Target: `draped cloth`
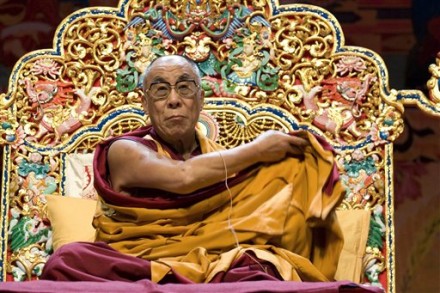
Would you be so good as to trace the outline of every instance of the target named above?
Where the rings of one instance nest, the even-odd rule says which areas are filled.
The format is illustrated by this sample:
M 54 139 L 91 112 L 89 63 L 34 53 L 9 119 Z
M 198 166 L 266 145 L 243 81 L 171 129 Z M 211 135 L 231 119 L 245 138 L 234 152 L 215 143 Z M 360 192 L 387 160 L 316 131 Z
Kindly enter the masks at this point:
M 169 158 L 183 160 L 174 150 L 157 136 L 152 127 L 146 127 L 127 135 L 109 140 L 97 147 L 94 164 L 95 186 L 100 196 L 100 202 L 93 223 L 96 229 L 96 240 L 105 242 L 116 251 L 150 261 L 151 272 L 149 276 L 153 282 L 159 282 L 172 273 L 196 283 L 220 281 L 230 267 L 245 256 L 258 266 L 262 263 L 270 263 L 281 279 L 293 281 L 322 281 L 333 280 L 343 242 L 342 235 L 333 209 L 341 202 L 343 195 L 342 187 L 338 180 L 334 157 L 331 149 L 314 135 L 306 134 L 310 143 L 302 157 L 290 157 L 274 164 L 260 164 L 236 174 L 230 174 L 228 179 L 189 194 L 181 195 L 153 189 L 132 189 L 129 196 L 112 191 L 106 160 L 109 146 L 118 139 L 134 140 Z M 197 139 L 200 147 L 194 154 L 214 152 L 222 148 L 215 143 L 197 132 Z

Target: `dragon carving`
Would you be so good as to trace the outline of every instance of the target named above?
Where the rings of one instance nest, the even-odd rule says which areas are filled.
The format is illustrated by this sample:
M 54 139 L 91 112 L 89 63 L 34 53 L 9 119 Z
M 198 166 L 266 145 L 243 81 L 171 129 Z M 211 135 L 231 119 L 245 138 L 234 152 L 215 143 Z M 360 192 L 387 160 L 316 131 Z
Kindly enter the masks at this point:
M 52 81 L 37 81 L 34 86 L 28 78 L 24 82 L 27 94 L 32 104 L 31 108 L 35 111 L 34 120 L 38 125 L 38 129 L 33 139 L 38 139 L 49 133 L 53 132 L 55 135 L 54 143 L 59 142 L 64 133 L 70 133 L 79 128 L 82 124 L 82 117 L 86 116 L 91 105 L 91 97 L 97 93 L 99 88 L 94 86 L 87 94 L 83 89 L 71 89 L 72 85 L 67 83 Z M 78 96 L 80 100 L 70 107 L 66 107 L 72 99 L 72 92 Z
M 323 81 L 322 85 L 313 87 L 307 92 L 303 85 L 296 85 L 295 88 L 303 97 L 304 109 L 313 111 L 313 119 L 312 123 L 319 128 L 323 130 L 331 133 L 338 137 L 341 131 L 347 131 L 356 137 L 361 137 L 367 134 L 357 129 L 356 119 L 360 118 L 362 114 L 359 110 L 359 106 L 365 98 L 371 84 L 374 80 L 374 76 L 367 75 L 362 82 L 359 78 L 342 77 L 336 78 L 331 78 Z M 326 104 L 326 108 L 322 106 Z M 320 98 L 317 97 L 320 93 Z

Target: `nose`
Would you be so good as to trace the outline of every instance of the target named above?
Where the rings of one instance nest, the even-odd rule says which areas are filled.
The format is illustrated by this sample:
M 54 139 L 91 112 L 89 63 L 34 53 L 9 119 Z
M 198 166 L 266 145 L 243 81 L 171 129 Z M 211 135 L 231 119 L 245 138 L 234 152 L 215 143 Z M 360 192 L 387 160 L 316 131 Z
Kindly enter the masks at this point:
M 170 93 L 167 100 L 167 107 L 170 108 L 174 109 L 179 107 L 183 104 L 181 104 L 181 99 L 177 92 L 176 91 L 174 87 L 172 87 L 170 91 Z

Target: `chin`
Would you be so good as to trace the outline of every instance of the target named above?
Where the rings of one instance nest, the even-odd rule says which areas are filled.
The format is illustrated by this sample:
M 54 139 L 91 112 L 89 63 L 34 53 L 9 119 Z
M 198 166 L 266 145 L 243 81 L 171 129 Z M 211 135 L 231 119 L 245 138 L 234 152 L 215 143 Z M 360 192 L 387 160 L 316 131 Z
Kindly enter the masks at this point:
M 162 132 L 169 138 L 169 139 L 174 140 L 178 138 L 186 136 L 191 135 L 195 132 L 195 128 L 194 130 L 189 129 L 186 127 L 180 126 L 176 126 L 178 127 L 173 127 L 172 129 L 168 129 Z

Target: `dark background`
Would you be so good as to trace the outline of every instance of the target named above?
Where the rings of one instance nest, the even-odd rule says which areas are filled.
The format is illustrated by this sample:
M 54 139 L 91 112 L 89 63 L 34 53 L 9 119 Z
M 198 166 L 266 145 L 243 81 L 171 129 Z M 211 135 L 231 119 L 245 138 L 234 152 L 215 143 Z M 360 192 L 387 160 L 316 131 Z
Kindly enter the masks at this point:
M 395 196 L 396 272 L 397 292 L 410 292 L 435 293 L 440 292 L 440 190 L 438 184 L 440 177 L 440 118 L 429 117 L 415 108 L 407 108 L 405 117 L 406 129 L 395 145 Z M 440 50 L 440 0 L 316 0 L 304 1 L 280 0 L 279 4 L 307 3 L 321 6 L 332 12 L 340 22 L 346 38 L 346 44 L 366 47 L 380 54 L 388 67 L 390 79 L 390 88 L 401 89 L 420 89 L 426 92 L 426 82 L 429 78 L 428 65 L 435 62 L 436 53 Z M 17 60 L 26 53 L 38 49 L 51 48 L 54 31 L 63 18 L 78 9 L 91 6 L 116 6 L 118 1 L 114 0 L 0 0 L 0 92 L 7 92 L 9 74 Z

